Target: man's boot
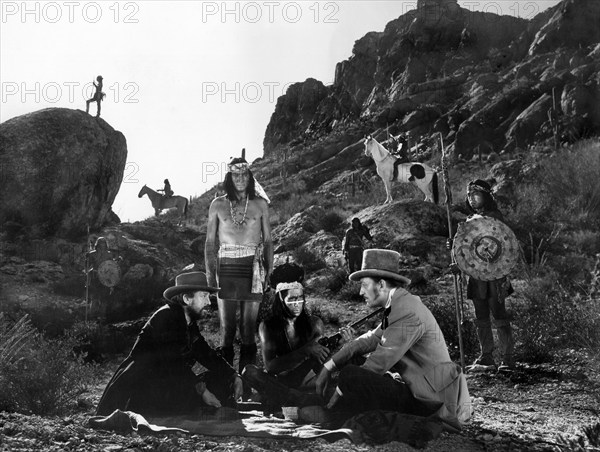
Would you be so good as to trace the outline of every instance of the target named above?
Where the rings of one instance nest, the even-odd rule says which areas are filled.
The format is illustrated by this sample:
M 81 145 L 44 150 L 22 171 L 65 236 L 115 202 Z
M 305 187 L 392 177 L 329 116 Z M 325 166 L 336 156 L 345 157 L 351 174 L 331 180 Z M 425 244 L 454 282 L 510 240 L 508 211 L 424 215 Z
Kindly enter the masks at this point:
M 509 370 L 514 368 L 514 341 L 511 325 L 507 322 L 505 324 L 497 326 L 497 330 L 499 342 L 499 347 L 502 354 L 502 362 L 499 367 L 499 370 Z
M 241 374 L 246 366 L 250 364 L 255 366 L 257 355 L 257 345 L 254 343 L 250 344 L 242 344 L 240 348 L 239 373 Z M 243 400 L 249 399 L 252 393 L 252 388 L 246 383 L 244 383 L 244 387 Z

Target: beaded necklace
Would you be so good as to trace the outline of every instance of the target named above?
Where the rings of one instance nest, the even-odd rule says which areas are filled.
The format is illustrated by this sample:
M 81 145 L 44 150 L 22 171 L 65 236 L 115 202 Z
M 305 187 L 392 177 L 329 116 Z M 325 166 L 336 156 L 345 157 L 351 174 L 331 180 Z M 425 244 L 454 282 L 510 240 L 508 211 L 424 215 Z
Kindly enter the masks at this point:
M 249 197 L 247 195 L 246 200 L 245 207 L 243 215 L 241 220 L 239 222 L 236 218 L 238 214 L 237 210 L 233 207 L 231 200 L 229 200 L 230 206 L 230 212 L 232 220 L 235 226 L 239 229 L 241 229 L 246 223 L 246 218 L 248 206 L 248 201 Z

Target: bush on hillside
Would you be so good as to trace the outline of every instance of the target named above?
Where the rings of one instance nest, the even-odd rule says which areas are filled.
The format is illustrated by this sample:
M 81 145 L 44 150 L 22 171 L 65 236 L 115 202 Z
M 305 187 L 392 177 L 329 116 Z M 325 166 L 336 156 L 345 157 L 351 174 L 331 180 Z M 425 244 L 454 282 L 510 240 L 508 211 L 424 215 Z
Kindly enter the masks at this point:
M 324 259 L 316 252 L 310 249 L 305 246 L 301 246 L 292 251 L 292 256 L 294 261 L 304 268 L 307 273 L 313 272 L 320 269 L 325 268 L 327 265 Z
M 62 413 L 83 393 L 97 381 L 97 367 L 84 364 L 82 355 L 76 355 L 73 350 L 80 344 L 72 337 L 66 336 L 59 339 L 49 340 L 43 337 L 31 324 L 26 316 L 14 324 L 10 322 L 0 312 L 0 410 L 13 411 L 43 415 Z
M 336 297 L 343 301 L 362 302 L 364 298 L 360 294 L 360 282 L 356 281 L 352 281 L 348 280 L 348 273 L 344 270 L 345 276 L 345 283 L 337 292 Z
M 454 361 L 458 361 L 460 358 L 459 340 L 455 304 L 455 300 L 452 298 L 430 296 L 421 298 L 434 316 L 443 334 L 449 350 L 451 357 Z M 465 314 L 465 318 L 462 323 L 461 331 L 463 343 L 463 350 L 465 357 L 465 365 L 470 362 L 479 354 L 479 345 L 472 320 L 469 320 L 469 316 Z M 464 308 L 467 309 L 467 300 L 464 300 Z
M 530 362 L 543 362 L 549 360 L 555 350 L 566 347 L 596 349 L 600 344 L 600 310 L 598 305 L 600 300 L 590 298 L 578 293 L 574 293 L 558 282 L 558 274 L 550 268 L 543 268 L 526 281 L 519 295 L 513 300 L 514 321 L 521 359 Z
M 337 235 L 343 234 L 342 230 L 344 226 L 345 219 L 338 212 L 334 210 L 326 213 L 320 220 L 319 227 L 326 232 L 331 233 Z

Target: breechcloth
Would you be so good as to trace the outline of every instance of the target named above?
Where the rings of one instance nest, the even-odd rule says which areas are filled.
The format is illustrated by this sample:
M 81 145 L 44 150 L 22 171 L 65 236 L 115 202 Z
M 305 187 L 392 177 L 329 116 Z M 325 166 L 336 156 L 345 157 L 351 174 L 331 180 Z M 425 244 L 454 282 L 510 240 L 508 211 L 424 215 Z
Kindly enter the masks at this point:
M 260 302 L 262 299 L 262 282 L 264 279 L 264 268 L 262 264 L 262 245 L 236 245 L 222 244 L 219 250 L 218 257 L 218 261 L 217 278 L 220 290 L 218 295 L 220 299 L 236 301 L 256 301 Z

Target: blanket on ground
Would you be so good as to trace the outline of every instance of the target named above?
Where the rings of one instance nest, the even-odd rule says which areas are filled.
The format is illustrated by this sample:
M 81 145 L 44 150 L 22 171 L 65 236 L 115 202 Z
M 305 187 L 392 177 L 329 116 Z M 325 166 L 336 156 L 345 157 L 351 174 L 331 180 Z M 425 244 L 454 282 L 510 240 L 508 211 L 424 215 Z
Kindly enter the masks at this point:
M 378 444 L 393 441 L 403 442 L 416 447 L 422 447 L 430 440 L 437 438 L 446 427 L 440 420 L 379 410 L 359 414 L 347 420 L 340 428 L 328 429 L 317 424 L 300 424 L 291 420 L 264 416 L 260 410 L 239 411 L 235 409 L 223 407 L 216 409 L 206 409 L 195 415 L 144 418 L 139 414 L 128 411 L 116 410 L 108 416 L 95 416 L 89 419 L 89 423 L 92 428 L 114 431 L 124 433 L 134 431 L 141 433 L 161 433 L 180 432 L 210 436 L 239 436 L 246 437 L 310 439 L 321 438 L 331 441 L 347 438 L 356 443 Z

